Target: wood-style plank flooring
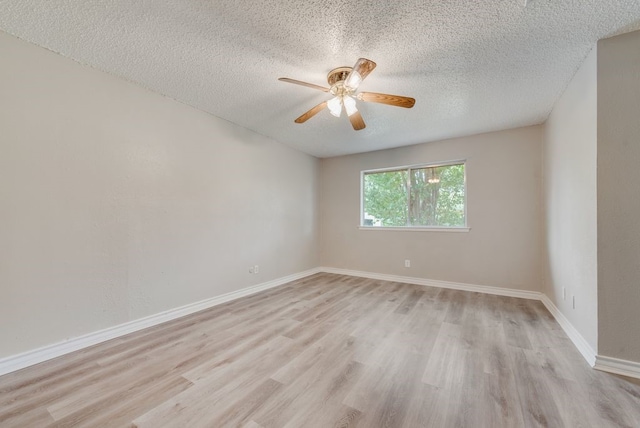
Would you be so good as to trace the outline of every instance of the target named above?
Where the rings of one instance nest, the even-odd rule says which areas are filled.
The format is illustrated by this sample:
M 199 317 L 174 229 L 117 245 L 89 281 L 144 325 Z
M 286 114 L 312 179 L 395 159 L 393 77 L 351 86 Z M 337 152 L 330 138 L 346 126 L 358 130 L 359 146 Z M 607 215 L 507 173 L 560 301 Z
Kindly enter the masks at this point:
M 640 427 L 640 382 L 596 371 L 589 367 L 541 302 L 329 274 L 319 274 L 284 285 L 0 377 L 0 427 L 130 426 L 143 427 L 472 427 Z

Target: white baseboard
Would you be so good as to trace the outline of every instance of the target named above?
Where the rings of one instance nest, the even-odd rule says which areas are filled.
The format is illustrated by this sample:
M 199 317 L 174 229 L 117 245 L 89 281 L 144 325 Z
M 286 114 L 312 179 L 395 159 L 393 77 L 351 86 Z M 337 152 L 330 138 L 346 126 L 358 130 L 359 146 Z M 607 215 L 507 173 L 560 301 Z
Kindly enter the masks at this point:
M 603 371 L 619 375 L 640 379 L 640 363 L 632 361 L 619 359 L 600 355 L 597 354 L 594 368 Z
M 320 267 L 319 271 L 324 272 L 352 276 L 396 282 L 408 283 L 412 284 L 474 292 L 535 300 L 541 300 L 542 293 L 530 291 L 479 285 L 438 280 L 425 279 L 421 278 L 374 273 L 368 272 L 326 267 Z
M 319 272 L 319 269 L 316 268 L 279 278 L 201 301 L 189 304 L 115 326 L 29 351 L 0 359 L 0 375 L 6 374 L 33 365 L 109 340 L 197 312 L 218 305 L 290 282 Z
M 576 347 L 591 367 L 594 367 L 596 360 L 596 353 L 585 339 L 564 315 L 546 295 L 542 294 L 541 301 L 553 316 Z

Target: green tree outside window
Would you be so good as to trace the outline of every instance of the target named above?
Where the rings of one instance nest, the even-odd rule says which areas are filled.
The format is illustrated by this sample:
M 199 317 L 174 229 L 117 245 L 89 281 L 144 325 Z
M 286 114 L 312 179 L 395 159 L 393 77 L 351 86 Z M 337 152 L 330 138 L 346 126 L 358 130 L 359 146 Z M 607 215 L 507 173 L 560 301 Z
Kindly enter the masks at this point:
M 464 227 L 466 223 L 465 214 L 465 176 L 464 163 L 439 166 L 415 167 L 400 170 L 364 173 L 363 194 L 363 222 L 365 226 L 396 227 Z

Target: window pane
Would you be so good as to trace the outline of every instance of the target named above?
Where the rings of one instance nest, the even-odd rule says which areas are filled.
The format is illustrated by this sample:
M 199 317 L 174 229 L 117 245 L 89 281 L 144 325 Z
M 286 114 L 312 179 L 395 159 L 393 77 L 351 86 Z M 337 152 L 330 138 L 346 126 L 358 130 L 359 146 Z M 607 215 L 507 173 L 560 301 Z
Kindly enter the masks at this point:
M 411 187 L 411 196 L 409 212 L 411 226 L 465 226 L 464 164 L 445 166 L 410 169 Z
M 401 171 L 395 171 L 375 173 L 364 173 L 364 214 L 363 225 L 368 226 L 388 227 L 399 226 L 407 226 L 407 216 L 408 192 L 407 188 L 408 178 L 408 171 L 405 170 Z

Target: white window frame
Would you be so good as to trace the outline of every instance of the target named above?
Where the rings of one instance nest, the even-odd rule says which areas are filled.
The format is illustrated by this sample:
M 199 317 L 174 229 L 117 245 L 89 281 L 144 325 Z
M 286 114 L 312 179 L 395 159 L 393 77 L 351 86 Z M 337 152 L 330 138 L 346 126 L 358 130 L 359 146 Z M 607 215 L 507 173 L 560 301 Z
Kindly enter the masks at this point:
M 467 183 L 467 159 L 458 159 L 449 161 L 441 162 L 418 164 L 385 168 L 362 170 L 360 173 L 360 222 L 358 227 L 360 230 L 393 231 L 417 231 L 440 232 L 470 232 L 467 211 L 467 198 L 468 194 Z M 366 174 L 385 172 L 404 171 L 410 171 L 411 169 L 432 168 L 455 165 L 464 165 L 464 212 L 465 226 L 399 226 L 387 227 L 365 226 L 364 221 L 364 178 Z M 411 198 L 411 189 L 409 184 L 408 198 Z M 407 206 L 409 206 L 409 201 L 407 201 Z

